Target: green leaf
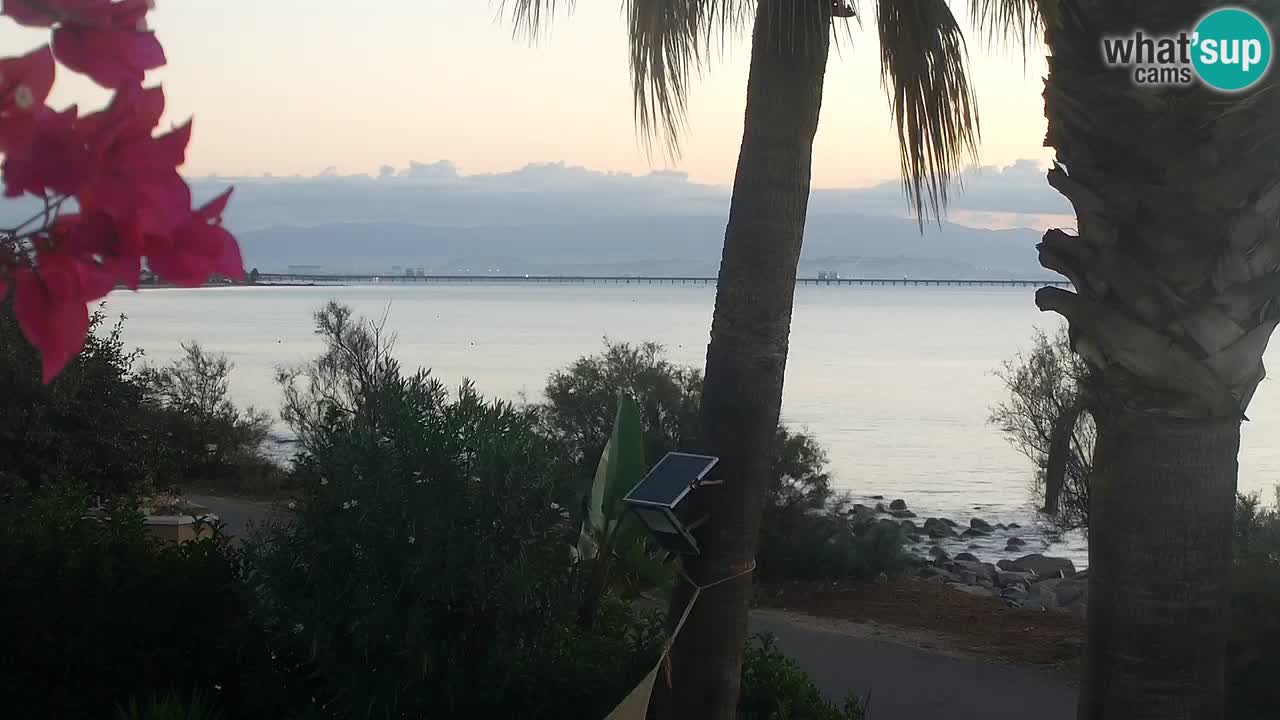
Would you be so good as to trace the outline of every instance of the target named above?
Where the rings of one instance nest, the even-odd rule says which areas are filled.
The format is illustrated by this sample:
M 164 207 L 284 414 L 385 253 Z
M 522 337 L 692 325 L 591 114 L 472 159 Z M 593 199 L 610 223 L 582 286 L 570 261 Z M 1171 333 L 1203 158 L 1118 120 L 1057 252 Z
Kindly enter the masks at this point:
M 647 467 L 644 455 L 642 422 L 639 406 L 631 396 L 624 392 L 619 392 L 618 409 L 610 442 L 612 447 L 609 453 L 608 482 L 604 492 L 604 514 L 610 525 L 617 522 L 622 514 L 621 500 L 645 475 Z

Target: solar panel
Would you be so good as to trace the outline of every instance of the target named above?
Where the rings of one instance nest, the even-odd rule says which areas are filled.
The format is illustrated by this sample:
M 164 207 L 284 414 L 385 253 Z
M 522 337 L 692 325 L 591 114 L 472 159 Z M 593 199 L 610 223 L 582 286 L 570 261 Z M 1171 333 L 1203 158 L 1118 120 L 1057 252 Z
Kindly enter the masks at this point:
M 708 456 L 673 452 L 668 454 L 652 468 L 642 481 L 635 486 L 623 500 L 628 501 L 674 507 L 684 496 L 695 482 L 704 478 L 708 471 L 717 464 L 718 458 Z

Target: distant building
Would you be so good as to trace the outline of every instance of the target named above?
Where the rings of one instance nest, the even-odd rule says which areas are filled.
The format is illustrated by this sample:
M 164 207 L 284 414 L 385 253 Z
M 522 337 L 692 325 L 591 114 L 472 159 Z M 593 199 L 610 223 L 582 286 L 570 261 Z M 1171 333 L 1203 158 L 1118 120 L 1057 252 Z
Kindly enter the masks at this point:
M 838 272 L 834 271 L 820 270 L 817 274 L 817 280 L 838 280 L 840 276 Z

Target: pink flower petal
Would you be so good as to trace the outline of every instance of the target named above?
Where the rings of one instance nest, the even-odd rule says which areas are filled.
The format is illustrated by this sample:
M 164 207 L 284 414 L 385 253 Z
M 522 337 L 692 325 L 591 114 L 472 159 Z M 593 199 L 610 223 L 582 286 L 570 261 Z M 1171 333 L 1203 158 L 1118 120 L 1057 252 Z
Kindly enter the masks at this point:
M 16 275 L 14 301 L 15 315 L 24 334 L 41 355 L 43 380 L 46 384 L 59 374 L 83 347 L 88 328 L 89 317 L 86 304 L 73 294 L 67 295 L 67 289 L 78 284 L 78 279 L 69 259 L 59 258 L 47 264 L 43 263 L 37 272 L 27 268 Z
M 30 112 L 44 106 L 55 80 L 55 65 L 53 55 L 49 47 L 45 45 L 23 56 L 0 59 L 0 112 Z
M 166 59 L 163 49 L 153 32 L 130 28 L 101 28 L 63 24 L 53 31 L 53 49 L 57 59 L 69 68 L 86 75 L 101 86 L 112 89 L 141 84 L 146 71 L 164 66 Z
M 16 197 L 26 193 L 41 195 L 50 190 L 62 194 L 76 193 L 89 178 L 91 170 L 88 153 L 74 127 L 75 108 L 59 114 L 45 109 L 35 114 L 25 136 L 10 137 L 5 144 L 6 152 L 2 168 L 6 196 Z

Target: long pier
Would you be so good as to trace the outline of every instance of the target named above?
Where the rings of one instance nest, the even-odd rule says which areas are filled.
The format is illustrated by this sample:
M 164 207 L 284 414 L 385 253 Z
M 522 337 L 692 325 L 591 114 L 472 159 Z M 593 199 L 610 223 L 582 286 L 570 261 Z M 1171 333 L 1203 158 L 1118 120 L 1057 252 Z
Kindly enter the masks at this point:
M 620 276 L 515 275 L 393 275 L 259 273 L 256 280 L 257 285 L 338 285 L 361 284 L 473 284 L 521 283 L 528 284 L 634 284 L 657 285 L 716 285 L 716 277 Z M 1067 288 L 1071 285 L 1065 280 L 1045 279 L 958 279 L 936 278 L 837 278 L 797 277 L 797 284 L 807 286 L 949 286 L 972 287 L 1032 287 L 1053 286 Z

